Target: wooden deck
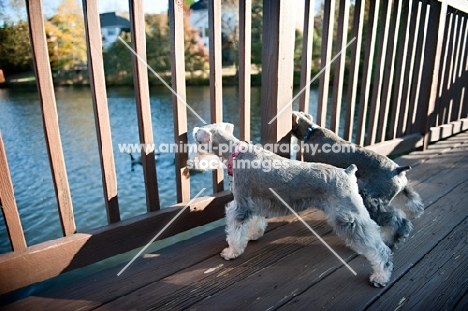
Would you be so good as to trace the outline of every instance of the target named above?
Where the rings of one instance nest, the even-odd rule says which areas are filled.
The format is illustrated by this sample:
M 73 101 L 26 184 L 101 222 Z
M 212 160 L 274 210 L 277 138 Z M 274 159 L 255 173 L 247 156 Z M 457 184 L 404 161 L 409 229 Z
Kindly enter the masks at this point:
M 356 277 L 345 267 L 298 221 L 291 217 L 271 220 L 266 234 L 261 240 L 249 243 L 244 255 L 233 261 L 224 261 L 218 254 L 226 244 L 223 228 L 219 228 L 162 250 L 156 254 L 146 255 L 136 261 L 118 278 L 117 274 L 123 265 L 97 273 L 91 277 L 27 298 L 4 308 L 10 310 L 52 309 L 57 310 L 141 310 L 145 309 L 200 310 L 267 310 L 271 309 L 292 310 L 359 310 L 363 309 L 380 310 L 412 309 L 441 310 L 468 310 L 468 204 L 465 195 L 468 191 L 468 131 L 432 145 L 425 152 L 415 152 L 397 159 L 398 163 L 414 166 L 408 175 L 426 205 L 425 215 L 414 221 L 414 229 L 408 241 L 394 251 L 394 270 L 390 284 L 382 289 L 373 288 L 368 281 L 370 266 L 366 260 L 349 249 L 332 232 L 319 212 L 304 213 L 303 217 L 324 239 L 357 273 Z

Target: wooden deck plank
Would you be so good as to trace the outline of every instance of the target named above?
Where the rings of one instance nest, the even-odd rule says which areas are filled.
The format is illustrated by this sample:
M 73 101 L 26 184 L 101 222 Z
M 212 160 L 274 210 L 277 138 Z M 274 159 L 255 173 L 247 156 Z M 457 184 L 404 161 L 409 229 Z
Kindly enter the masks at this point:
M 386 291 L 406 273 L 413 265 L 417 263 L 442 240 L 451 232 L 453 227 L 462 222 L 468 216 L 465 208 L 464 195 L 468 189 L 468 177 L 462 183 L 451 189 L 444 196 L 439 198 L 427 209 L 425 214 L 419 221 L 415 221 L 415 228 L 408 241 L 394 252 L 394 270 L 391 281 L 388 287 L 381 289 L 376 289 L 363 282 L 356 282 L 345 268 L 341 268 L 321 282 L 311 287 L 305 292 L 298 295 L 285 306 L 282 310 L 302 309 L 312 305 L 318 309 L 343 310 L 348 309 L 361 310 L 367 307 L 380 296 L 385 295 Z M 361 277 L 370 273 L 370 268 L 364 256 L 359 256 L 349 263 Z M 428 192 L 437 192 L 441 185 L 431 184 L 423 194 L 428 196 Z M 467 164 L 461 171 L 466 175 Z M 417 189 L 422 193 L 421 189 Z
M 34 245 L 23 251 L 0 255 L 0 294 L 6 293 L 34 283 L 48 279 L 72 270 L 86 266 L 116 255 L 131 251 L 138 247 L 144 246 L 154 236 L 172 219 L 181 211 L 185 204 L 180 203 L 156 212 L 143 214 L 105 227 L 94 229 L 86 233 L 79 233 L 71 236 Z M 177 219 L 174 225 L 169 226 L 161 235 L 160 239 L 166 238 L 193 228 L 221 219 L 224 215 L 224 207 L 232 198 L 232 194 L 227 191 L 214 195 L 197 198 Z M 55 258 L 51 264 L 45 258 Z M 41 267 L 37 266 L 40 261 Z
M 330 258 L 331 254 L 325 250 L 321 242 L 315 239 L 313 243 L 306 245 L 298 251 L 286 256 L 277 262 L 265 268 L 254 271 L 246 278 L 240 280 L 216 296 L 211 296 L 200 302 L 191 306 L 191 309 L 205 310 L 224 303 L 231 309 L 238 310 L 260 310 L 275 309 L 293 298 L 297 293 L 305 290 L 310 283 L 314 284 L 319 282 L 337 269 L 342 264 L 337 260 Z M 332 233 L 324 236 L 325 241 L 347 261 L 356 256 L 354 252 L 343 245 L 342 241 Z M 312 234 L 305 229 L 304 234 L 312 238 Z M 252 289 L 248 291 L 244 289 L 249 287 Z M 252 283 L 259 285 L 260 286 L 252 286 Z
M 468 226 L 468 219 L 466 219 L 452 231 L 447 238 L 443 240 L 420 261 L 415 267 L 411 269 L 379 299 L 371 305 L 370 310 L 399 309 L 403 307 L 408 310 L 416 308 L 418 309 L 437 310 L 448 310 L 452 309 L 468 290 L 468 283 L 465 282 L 468 277 L 468 270 L 464 268 L 468 265 Z
M 159 251 L 153 256 L 143 256 L 135 261 L 121 276 L 117 278 L 117 273 L 123 268 L 124 264 L 97 273 L 91 277 L 72 283 L 60 288 L 54 288 L 36 297 L 29 297 L 12 305 L 12 310 L 19 308 L 25 310 L 35 307 L 47 308 L 51 299 L 57 299 L 55 306 L 59 309 L 71 309 L 90 310 L 134 291 L 191 267 L 210 258 L 218 258 L 224 263 L 231 263 L 235 265 L 235 261 L 227 262 L 219 257 L 219 252 L 226 246 L 224 228 L 219 228 L 188 240 L 180 242 Z M 278 219 L 268 225 L 267 232 L 273 231 L 277 228 L 285 225 L 292 221 L 294 216 L 289 216 Z
M 283 226 L 271 231 L 260 240 L 256 242 L 250 242 L 244 254 L 234 261 L 226 261 L 217 254 L 200 263 L 178 273 L 170 276 L 156 283 L 151 284 L 113 302 L 104 306 L 101 310 L 111 310 L 118 307 L 131 307 L 135 297 L 144 301 L 140 307 L 144 309 L 155 308 L 167 308 L 175 310 L 179 310 L 189 307 L 193 308 L 193 304 L 210 297 L 218 298 L 217 293 L 222 292 L 242 280 L 249 278 L 255 273 L 261 271 L 283 259 L 285 254 L 292 254 L 310 244 L 316 239 L 302 224 L 296 221 L 287 226 Z M 308 221 L 313 220 L 315 229 L 322 235 L 331 232 L 330 228 L 322 221 L 316 224 L 317 211 L 305 217 Z M 212 268 L 214 273 L 206 273 Z M 228 303 L 222 299 L 222 303 Z M 158 296 L 154 297 L 156 291 Z M 328 265 L 330 260 L 328 256 Z

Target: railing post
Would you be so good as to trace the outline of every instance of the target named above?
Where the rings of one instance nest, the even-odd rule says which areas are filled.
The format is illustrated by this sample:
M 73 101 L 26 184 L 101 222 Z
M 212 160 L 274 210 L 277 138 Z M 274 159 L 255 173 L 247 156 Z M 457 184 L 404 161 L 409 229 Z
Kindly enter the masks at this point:
M 275 144 L 280 143 L 280 150 L 279 154 L 289 157 L 289 153 L 281 147 L 290 144 L 290 134 L 292 122 L 292 106 L 293 68 L 294 44 L 295 38 L 294 31 L 293 12 L 291 2 L 287 0 L 263 0 L 263 21 L 262 64 L 262 78 L 261 107 L 262 113 L 261 140 L 263 144 L 271 143 Z
M 425 92 L 421 92 L 418 103 L 418 108 L 428 112 L 423 116 L 420 130 L 424 137 L 423 140 L 423 148 L 426 149 L 429 144 L 430 127 L 434 124 L 435 120 L 434 116 L 435 110 L 434 111 L 438 90 L 438 77 L 444 32 L 445 22 L 447 11 L 447 3 L 445 0 L 442 4 L 437 1 L 431 1 L 428 29 L 427 33 L 433 35 L 430 35 L 424 51 L 425 57 L 421 82 L 421 89 L 426 90 Z

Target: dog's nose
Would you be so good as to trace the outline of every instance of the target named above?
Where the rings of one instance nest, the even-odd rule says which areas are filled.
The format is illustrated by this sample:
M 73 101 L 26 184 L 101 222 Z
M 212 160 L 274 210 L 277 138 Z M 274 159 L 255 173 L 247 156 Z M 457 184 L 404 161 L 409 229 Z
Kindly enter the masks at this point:
M 198 142 L 197 137 L 197 133 L 199 129 L 199 127 L 194 127 L 192 132 L 194 140 Z

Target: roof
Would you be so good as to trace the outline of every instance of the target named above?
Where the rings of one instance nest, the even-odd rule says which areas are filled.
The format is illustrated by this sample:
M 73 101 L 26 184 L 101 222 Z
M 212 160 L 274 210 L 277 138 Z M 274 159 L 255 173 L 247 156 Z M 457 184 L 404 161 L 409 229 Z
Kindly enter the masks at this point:
M 130 24 L 129 20 L 123 17 L 119 16 L 114 12 L 110 12 L 108 13 L 104 13 L 100 14 L 100 21 L 101 27 L 119 27 L 123 29 L 130 29 Z
M 190 6 L 190 9 L 195 11 L 200 10 L 207 10 L 208 8 L 208 1 L 206 0 L 201 0 L 194 3 Z

